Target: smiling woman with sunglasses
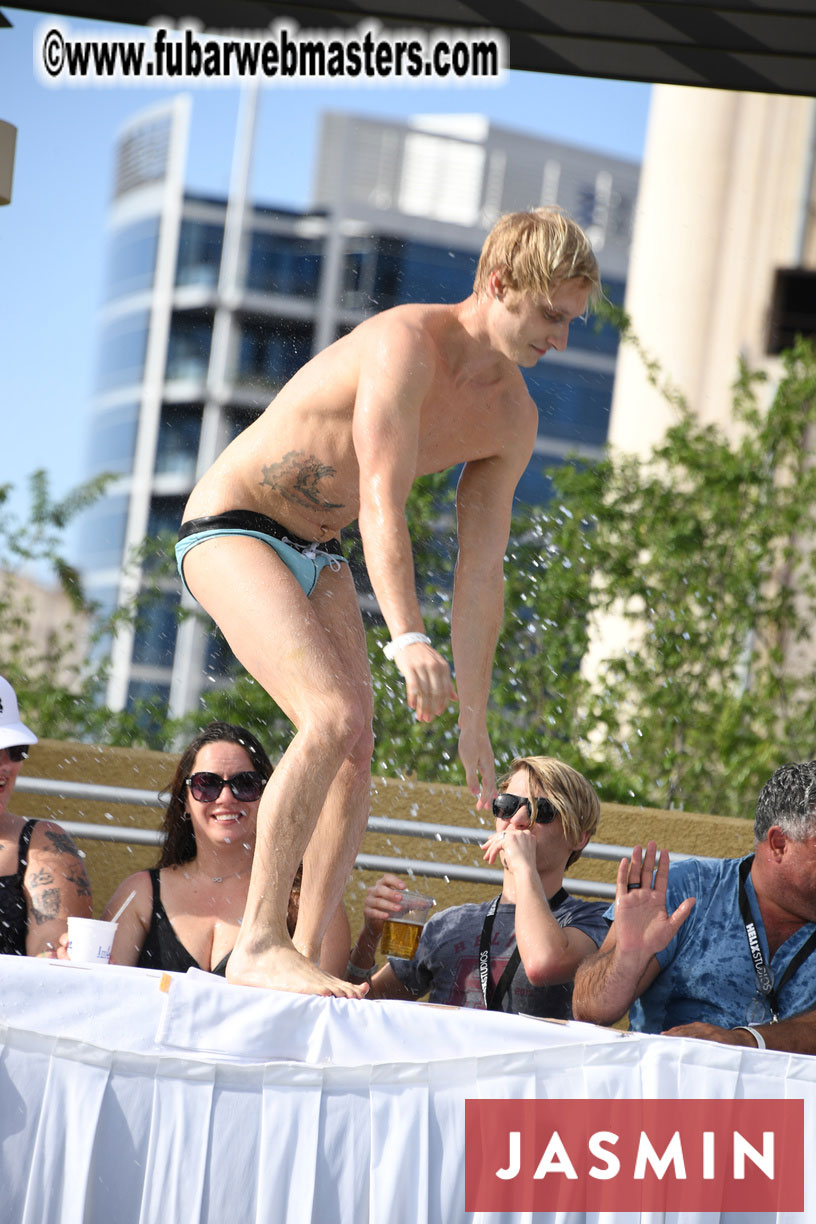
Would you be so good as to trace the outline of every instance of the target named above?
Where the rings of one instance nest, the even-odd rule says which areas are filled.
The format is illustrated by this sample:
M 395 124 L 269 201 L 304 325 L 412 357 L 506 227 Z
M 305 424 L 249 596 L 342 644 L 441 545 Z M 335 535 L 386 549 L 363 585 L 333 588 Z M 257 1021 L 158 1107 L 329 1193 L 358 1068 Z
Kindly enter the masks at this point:
M 72 840 L 59 825 L 49 820 L 26 820 L 8 811 L 15 784 L 30 747 L 37 742 L 37 737 L 20 719 L 15 691 L 5 678 L 0 677 L 0 954 L 35 955 L 54 955 L 61 935 L 66 931 L 68 916 L 91 917 L 91 889 L 83 863 Z
M 190 968 L 202 968 L 223 976 L 239 930 L 246 900 L 255 845 L 257 811 L 262 792 L 272 772 L 272 765 L 260 742 L 246 729 L 223 722 L 213 722 L 194 738 L 182 754 L 171 783 L 163 825 L 164 843 L 157 868 L 136 873 L 123 882 L 109 902 L 103 917 L 111 917 L 132 892 L 136 893 L 120 918 L 111 958 L 113 963 L 184 972 Z M 349 940 L 345 911 L 340 907 L 328 930 L 321 957 L 329 958 L 333 971 L 347 960 Z M 299 872 L 290 896 L 289 925 L 294 930 L 299 894 Z

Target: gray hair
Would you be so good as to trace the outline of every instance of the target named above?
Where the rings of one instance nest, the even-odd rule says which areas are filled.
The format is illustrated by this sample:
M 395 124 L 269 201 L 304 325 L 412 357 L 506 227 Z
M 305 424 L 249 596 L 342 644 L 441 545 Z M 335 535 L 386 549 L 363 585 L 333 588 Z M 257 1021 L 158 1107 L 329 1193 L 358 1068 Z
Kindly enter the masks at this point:
M 778 825 L 789 837 L 801 841 L 816 832 L 816 761 L 799 763 L 791 763 L 777 769 L 762 789 L 757 800 L 754 836 L 756 842 L 764 841 L 771 826 Z

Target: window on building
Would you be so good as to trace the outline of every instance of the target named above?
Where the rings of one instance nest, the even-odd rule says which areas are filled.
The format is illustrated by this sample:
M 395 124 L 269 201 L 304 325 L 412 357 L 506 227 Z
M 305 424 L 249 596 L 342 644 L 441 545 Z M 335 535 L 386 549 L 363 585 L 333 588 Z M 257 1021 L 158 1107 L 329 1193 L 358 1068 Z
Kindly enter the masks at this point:
M 147 312 L 139 312 L 113 321 L 104 328 L 100 339 L 97 386 L 100 391 L 107 391 L 119 387 L 139 383 L 143 375 L 148 336 L 149 316 Z
M 182 516 L 186 503 L 186 496 L 177 496 L 155 496 L 151 499 L 146 536 L 154 538 L 164 533 L 176 533 L 182 520 Z
M 221 679 L 235 674 L 238 668 L 237 662 L 225 639 L 217 627 L 213 626 L 206 640 L 204 667 L 205 674 L 216 679 Z
M 220 224 L 208 223 L 184 218 L 180 228 L 176 275 L 176 284 L 180 286 L 187 285 L 215 286 L 218 281 L 221 257 L 223 234 L 223 228 Z
M 353 306 L 357 303 L 357 295 L 371 292 L 373 288 L 373 273 L 376 260 L 374 245 L 368 244 L 362 249 L 348 249 L 344 251 L 342 259 L 341 286 L 342 305 Z
M 552 483 L 550 477 L 545 475 L 545 469 L 560 465 L 563 461 L 561 458 L 547 454 L 534 453 L 519 481 L 514 498 L 514 502 L 533 506 L 546 504 L 552 497 Z
M 256 419 L 262 410 L 246 407 L 232 406 L 225 411 L 224 418 L 224 426 L 225 432 L 224 445 L 226 446 Z
M 570 327 L 568 348 L 611 355 L 617 352 L 620 338 L 618 330 L 608 323 L 601 323 L 597 317 L 590 313 L 585 320 L 575 320 Z M 621 279 L 603 280 L 603 292 L 610 301 L 619 306 L 623 304 L 625 289 L 625 281 Z
M 261 292 L 314 298 L 318 292 L 322 255 L 322 240 L 256 231 L 251 234 L 247 279 L 247 289 Z
M 103 497 L 84 512 L 78 525 L 83 572 L 112 568 L 120 569 L 122 563 L 126 532 L 128 508 L 128 497 L 124 495 L 113 495 Z
M 195 475 L 201 426 L 202 404 L 164 404 L 161 411 L 154 472 L 158 475 L 171 473 L 192 480 Z
M 151 499 L 145 536 L 142 546 L 142 562 L 144 573 L 175 578 L 176 572 L 173 548 L 186 504 L 187 495 L 155 495 Z
M 551 436 L 589 445 L 599 445 L 606 441 L 613 386 L 613 374 L 552 363 L 548 365 L 546 359 L 533 369 L 522 371 L 531 395 L 539 409 L 539 435 Z
M 136 714 L 136 720 L 149 747 L 163 747 L 162 730 L 168 707 L 170 688 L 169 684 L 158 684 L 152 681 L 133 680 L 129 683 L 125 708 L 130 712 Z
M 85 588 L 85 593 L 94 606 L 94 625 L 97 629 L 103 624 L 109 621 L 116 609 L 118 598 L 118 588 L 114 585 L 103 585 L 95 586 L 89 582 Z M 88 658 L 90 664 L 100 666 L 109 659 L 112 641 L 112 634 L 108 632 L 95 638 L 90 644 Z
M 106 473 L 126 474 L 132 472 L 139 413 L 139 402 L 128 403 L 96 412 L 92 421 L 88 466 L 90 476 Z
M 212 337 L 212 315 L 210 311 L 177 312 L 173 315 L 168 342 L 166 377 L 169 381 L 186 380 L 202 381 L 206 378 Z
M 313 326 L 309 323 L 279 318 L 245 316 L 240 323 L 236 381 L 246 387 L 262 387 L 270 391 L 276 390 L 292 377 L 310 358 L 313 340 Z
M 153 596 L 141 609 L 135 625 L 132 658 L 133 664 L 137 664 L 168 668 L 172 667 L 177 635 L 177 618 L 176 613 L 180 599 L 179 592 L 175 591 Z
M 159 230 L 159 217 L 151 217 L 124 227 L 114 233 L 109 244 L 105 282 L 105 299 L 108 300 L 150 288 L 154 280 Z
M 450 249 L 422 242 L 385 237 L 370 243 L 356 244 L 345 251 L 343 266 L 343 305 L 349 308 L 370 309 L 383 309 L 406 302 L 459 302 L 471 293 L 478 257 L 476 253 L 459 249 Z

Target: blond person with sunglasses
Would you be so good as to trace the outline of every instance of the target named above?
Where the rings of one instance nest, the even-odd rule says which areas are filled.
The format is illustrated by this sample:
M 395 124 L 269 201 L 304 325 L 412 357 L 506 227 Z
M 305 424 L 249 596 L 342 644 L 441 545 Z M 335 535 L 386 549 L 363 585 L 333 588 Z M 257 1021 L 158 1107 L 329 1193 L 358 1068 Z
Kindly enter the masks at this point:
M 103 916 L 109 918 L 135 892 L 120 918 L 111 958 L 113 963 L 181 972 L 197 967 L 223 976 L 239 931 L 247 897 L 256 838 L 257 811 L 263 790 L 274 769 L 260 742 L 246 729 L 223 722 L 213 722 L 194 738 L 182 754 L 171 783 L 163 827 L 164 841 L 157 867 L 136 873 L 124 880 L 110 900 Z M 332 918 L 320 953 L 331 973 L 346 964 L 350 939 L 346 912 L 340 907 Z M 290 894 L 288 925 L 294 931 L 299 900 L 299 874 Z
M 369 893 L 365 907 L 365 925 L 350 957 L 348 971 L 351 981 L 370 979 L 370 998 L 413 999 L 428 993 L 430 1002 L 558 1018 L 569 1018 L 572 981 L 578 965 L 600 945 L 606 933 L 605 904 L 582 901 L 568 895 L 563 886 L 563 871 L 577 859 L 597 827 L 601 806 L 592 785 L 572 768 L 550 757 L 528 757 L 514 760 L 492 804 L 497 829 L 482 846 L 487 863 L 500 862 L 503 869 L 502 892 L 491 901 L 454 907 L 432 917 L 425 925 L 416 955 L 411 961 L 393 957 L 372 975 L 376 951 L 384 922 L 396 911 L 403 882 L 395 875 L 384 876 Z
M 49 820 L 26 820 L 8 811 L 16 781 L 31 746 L 37 743 L 37 736 L 21 721 L 15 691 L 5 678 L 0 677 L 0 954 L 55 956 L 60 937 L 66 932 L 68 916 L 90 917 L 92 911 L 91 888 L 83 863 L 72 840 L 59 825 Z

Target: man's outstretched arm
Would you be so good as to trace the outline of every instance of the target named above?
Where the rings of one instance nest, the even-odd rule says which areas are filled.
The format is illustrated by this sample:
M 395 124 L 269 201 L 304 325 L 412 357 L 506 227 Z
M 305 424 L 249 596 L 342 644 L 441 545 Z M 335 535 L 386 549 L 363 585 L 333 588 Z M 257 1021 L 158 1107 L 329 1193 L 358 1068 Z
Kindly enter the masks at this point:
M 653 983 L 661 970 L 655 955 L 668 945 L 692 909 L 696 899 L 687 897 L 670 916 L 665 909 L 669 862 L 668 853 L 661 852 L 657 873 L 653 881 L 653 873 L 657 849 L 655 842 L 649 842 L 644 856 L 639 845 L 634 848 L 631 862 L 626 858 L 622 859 L 618 869 L 614 922 L 601 948 L 580 966 L 576 975 L 573 996 L 573 1014 L 576 1019 L 601 1024 L 612 1024 L 622 1017 L 634 1001 Z
M 451 638 L 459 703 L 459 751 L 470 792 L 478 798 L 478 807 L 488 807 L 495 793 L 495 762 L 485 723 L 495 651 L 502 623 L 504 600 L 504 557 L 509 539 L 513 494 L 533 447 L 536 420 L 529 418 L 518 430 L 518 439 L 508 453 L 466 464 L 457 487 L 458 556 L 455 574 L 451 621 Z
M 361 362 L 352 431 L 360 478 L 360 505 L 358 519 L 368 574 L 382 614 L 393 641 L 407 633 L 424 633 L 424 626 L 416 594 L 412 548 L 404 508 L 416 474 L 421 409 L 434 377 L 434 355 L 431 345 L 417 328 L 392 318 L 379 322 Z M 432 646 L 416 641 L 397 652 L 394 661 L 405 678 L 407 702 L 421 721 L 431 721 L 456 698 L 447 662 Z

